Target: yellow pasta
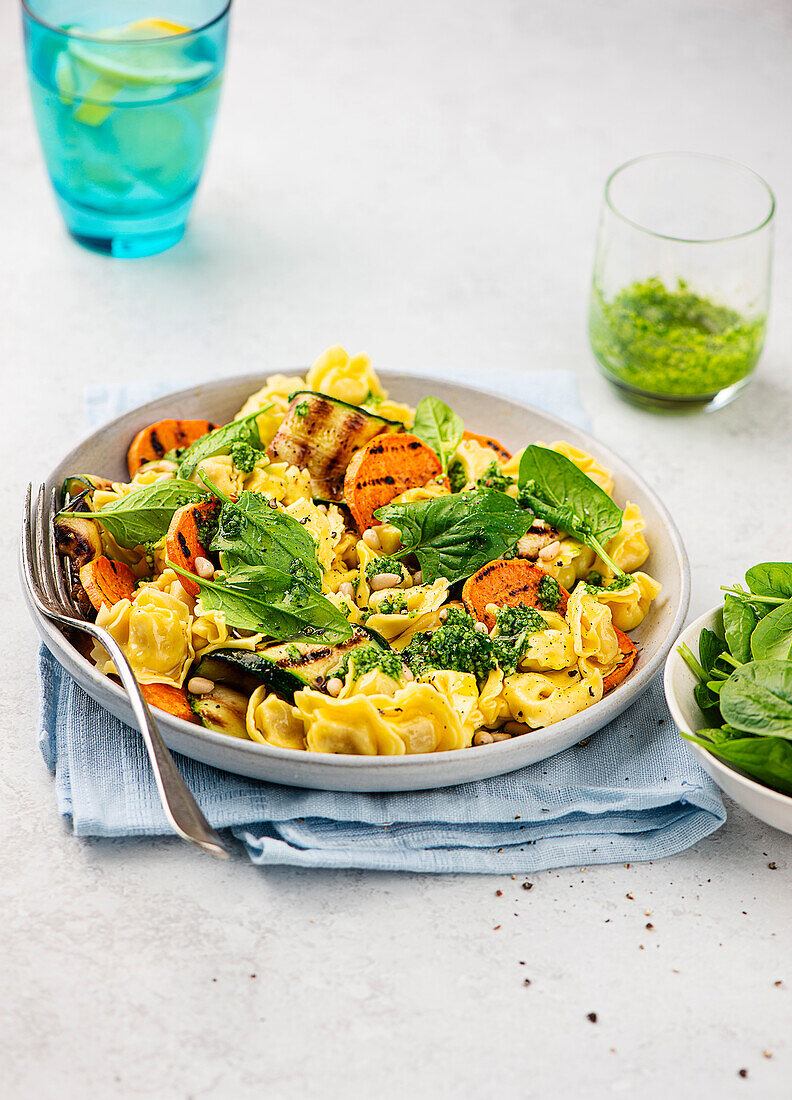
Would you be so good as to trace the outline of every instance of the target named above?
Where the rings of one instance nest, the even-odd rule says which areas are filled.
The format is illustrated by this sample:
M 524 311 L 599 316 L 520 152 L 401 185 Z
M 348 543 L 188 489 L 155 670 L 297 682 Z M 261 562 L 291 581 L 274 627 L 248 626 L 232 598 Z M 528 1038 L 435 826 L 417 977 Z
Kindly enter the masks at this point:
M 650 553 L 649 547 L 643 534 L 646 524 L 643 516 L 637 505 L 628 502 L 624 509 L 620 532 L 610 540 L 605 548 L 607 552 L 617 566 L 627 573 L 631 573 L 640 568 L 646 561 Z M 607 578 L 613 577 L 613 573 L 609 566 L 598 557 L 594 565 L 595 569 Z
M 612 668 L 619 658 L 619 642 L 613 626 L 611 610 L 580 586 L 570 597 L 566 616 L 572 632 L 574 649 L 581 671 L 587 673 L 593 670 L 603 672 Z
M 306 387 L 305 379 L 299 376 L 286 376 L 277 374 L 270 377 L 265 385 L 248 399 L 238 413 L 235 420 L 252 414 L 258 410 L 262 410 L 256 421 L 262 442 L 267 444 L 272 441 L 285 416 L 289 403 L 289 395 Z
M 582 675 L 569 676 L 567 672 L 529 673 L 519 673 L 505 678 L 503 695 L 513 719 L 532 728 L 540 728 L 563 720 L 587 708 L 600 700 L 603 693 L 603 681 L 601 673 L 595 668 Z
M 303 722 L 297 709 L 274 694 L 267 695 L 266 688 L 262 686 L 255 689 L 250 698 L 246 716 L 246 726 L 250 739 L 283 748 L 301 750 L 306 749 Z
M 594 598 L 610 608 L 614 626 L 623 631 L 628 632 L 638 627 L 649 612 L 650 604 L 660 593 L 662 586 L 647 574 L 640 572 L 632 573 L 630 584 L 621 589 L 611 590 L 607 588 L 593 591 Z
M 307 377 L 307 387 L 311 389 L 339 399 L 353 405 L 364 405 L 383 400 L 388 396 L 372 368 L 370 360 L 365 354 L 351 358 L 341 346 L 334 346 L 318 358 L 309 371 Z
M 468 749 L 480 729 L 522 734 L 560 721 L 599 702 L 608 676 L 625 657 L 625 633 L 642 624 L 661 588 L 642 568 L 649 554 L 644 516 L 634 503 L 625 504 L 620 531 L 605 546 L 615 565 L 630 576 L 610 588 L 612 573 L 590 548 L 562 531 L 541 532 L 534 550 L 513 540 L 503 557 L 529 556 L 570 594 L 564 610 L 512 610 L 497 624 L 507 599 L 491 607 L 497 625 L 490 631 L 467 614 L 460 599 L 460 583 L 475 570 L 444 573 L 465 548 L 463 540 L 488 544 L 479 531 L 461 535 L 435 518 L 455 511 L 447 496 L 463 487 L 472 490 L 494 462 L 507 477 L 517 480 L 522 450 L 505 462 L 473 438 L 461 441 L 451 461 L 451 486 L 445 472 L 424 485 L 373 467 L 356 488 L 376 499 L 383 485 L 409 486 L 388 502 L 408 508 L 416 539 L 437 524 L 447 536 L 416 555 L 398 527 L 364 513 L 372 528 L 358 531 L 342 493 L 344 465 L 378 431 L 413 425 L 416 410 L 391 399 L 365 355 L 352 356 L 334 345 L 315 361 L 306 375 L 273 375 L 244 403 L 236 418 L 255 416 L 260 438 L 239 424 L 239 440 L 198 463 L 190 481 L 204 493 L 196 510 L 184 509 L 168 531 L 168 517 L 191 496 L 175 501 L 180 463 L 169 458 L 143 463 L 128 483 L 97 479 L 80 506 L 93 514 L 100 536 L 93 549 L 132 569 L 136 583 L 131 597 L 98 609 L 96 621 L 120 644 L 141 683 L 171 685 L 200 714 L 200 697 L 189 689 L 190 678 L 212 676 L 248 701 L 244 725 L 237 721 L 234 734 L 278 750 L 343 754 L 397 756 Z M 119 545 L 97 513 L 140 489 L 160 486 L 173 505 L 162 526 L 131 525 L 138 546 Z M 313 391 L 358 408 L 350 410 L 326 401 L 293 405 L 283 435 L 317 405 L 330 412 L 319 443 L 310 438 L 287 452 L 291 462 L 269 460 L 267 447 L 284 421 L 294 392 Z M 615 491 L 611 474 L 595 457 L 563 440 L 549 444 L 610 495 Z M 96 645 L 91 655 L 101 672 L 116 672 L 107 653 Z M 316 464 L 328 476 L 315 479 L 307 456 L 313 445 Z M 338 627 L 338 611 L 355 632 L 347 642 Z M 234 535 L 234 503 L 248 514 Z M 584 583 L 594 569 L 604 577 L 604 587 Z M 405 439 L 403 468 L 410 469 L 410 445 Z M 317 483 L 327 488 L 323 500 L 311 494 Z M 518 487 L 502 488 L 519 503 Z M 252 590 L 251 606 L 237 607 Z M 498 564 L 502 577 L 516 571 Z M 240 555 L 236 539 L 248 539 Z

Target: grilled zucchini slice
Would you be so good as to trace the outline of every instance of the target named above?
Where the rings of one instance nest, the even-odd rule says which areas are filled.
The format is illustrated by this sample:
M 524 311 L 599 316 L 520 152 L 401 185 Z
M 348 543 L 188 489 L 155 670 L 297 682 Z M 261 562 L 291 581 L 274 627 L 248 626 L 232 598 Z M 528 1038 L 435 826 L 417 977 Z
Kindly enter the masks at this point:
M 313 391 L 299 391 L 293 395 L 285 418 L 267 450 L 268 457 L 274 462 L 281 461 L 309 470 L 314 497 L 335 502 L 342 500 L 344 475 L 353 454 L 380 433 L 402 431 L 403 424 L 379 416 L 364 409 Z
M 247 739 L 246 717 L 248 702 L 248 696 L 223 684 L 217 684 L 212 692 L 190 698 L 191 709 L 205 727 L 214 731 L 238 738 Z
M 357 627 L 350 639 L 334 646 L 303 641 L 273 645 L 255 652 L 231 649 L 217 650 L 201 659 L 193 674 L 222 684 L 226 684 L 249 694 L 257 687 L 262 684 L 291 703 L 295 692 L 306 687 L 320 689 L 350 651 L 375 644 L 387 648 L 387 643 L 373 632 Z
M 92 520 L 75 517 L 56 517 L 53 525 L 57 552 L 62 561 L 62 565 L 72 601 L 80 610 L 83 615 L 95 618 L 95 613 L 92 604 L 79 579 L 79 573 L 81 568 L 102 554 L 102 544 L 97 524 Z

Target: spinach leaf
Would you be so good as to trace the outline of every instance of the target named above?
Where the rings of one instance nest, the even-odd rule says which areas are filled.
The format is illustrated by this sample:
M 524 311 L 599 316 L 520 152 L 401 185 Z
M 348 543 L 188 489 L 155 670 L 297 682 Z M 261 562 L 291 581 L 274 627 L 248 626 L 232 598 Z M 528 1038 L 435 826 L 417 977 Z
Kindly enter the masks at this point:
M 322 575 L 316 557 L 316 543 L 308 531 L 296 520 L 279 509 L 272 507 L 265 496 L 246 491 L 234 502 L 218 493 L 223 502 L 217 533 L 211 545 L 211 550 L 220 552 L 222 568 L 229 573 L 242 566 L 264 566 L 289 571 L 292 561 L 299 561 L 318 582 Z
M 767 562 L 755 565 L 746 572 L 745 579 L 751 592 L 757 596 L 772 597 L 792 598 L 792 563 L 786 562 Z
M 344 615 L 332 602 L 323 595 L 311 576 L 301 566 L 290 573 L 268 567 L 251 567 L 237 570 L 226 579 L 236 590 L 247 591 L 259 597 L 265 596 L 274 608 L 283 614 L 301 621 L 308 633 L 320 632 L 326 640 L 332 635 L 332 640 L 338 641 L 351 636 L 353 629 Z
M 705 672 L 711 673 L 717 660 L 725 650 L 727 644 L 717 634 L 707 628 L 703 628 L 699 638 L 699 652 L 701 663 Z
M 738 662 L 745 663 L 751 660 L 751 636 L 756 626 L 757 617 L 752 607 L 735 596 L 727 594 L 724 599 L 723 618 L 725 637 L 729 651 Z
M 699 683 L 694 686 L 694 700 L 702 711 L 714 708 L 719 706 L 719 692 L 714 690 L 710 683 Z M 713 682 L 720 687 L 720 681 Z
M 539 518 L 568 533 L 596 551 L 599 556 L 619 577 L 624 574 L 607 555 L 603 544 L 620 531 L 623 512 L 606 493 L 566 457 L 548 448 L 530 444 L 523 453 L 519 470 L 520 502 Z
M 306 636 L 332 644 L 349 638 L 354 629 L 332 603 L 310 586 L 303 584 L 292 575 L 259 567 L 232 575 L 224 581 L 208 580 L 187 572 L 168 560 L 167 565 L 199 585 L 203 608 L 222 612 L 228 625 L 265 634 L 277 641 Z
M 401 531 L 403 547 L 396 556 L 401 558 L 413 552 L 417 557 L 426 583 L 433 583 L 440 575 L 452 582 L 469 576 L 510 549 L 529 528 L 533 520 L 512 498 L 495 490 L 479 490 L 412 503 L 386 505 L 376 510 L 375 515 L 380 522 L 394 525 Z
M 681 734 L 688 740 L 700 746 L 740 771 L 769 787 L 792 796 L 792 742 L 781 736 L 747 737 L 732 737 L 728 731 L 712 730 L 701 730 L 697 736 Z
M 231 453 L 234 444 L 244 443 L 258 451 L 263 451 L 264 445 L 261 440 L 257 420 L 258 416 L 272 406 L 268 405 L 249 415 L 229 423 L 197 439 L 182 455 L 180 461 L 180 475 L 188 480 L 194 473 L 199 463 L 205 459 Z
M 739 667 L 724 684 L 720 694 L 721 709 L 724 720 L 736 729 L 755 734 L 775 734 L 785 737 L 792 737 L 792 662 L 775 660 L 751 661 Z
M 750 638 L 750 650 L 755 660 L 773 659 L 784 661 L 792 661 L 792 598 L 785 603 L 775 608 L 761 619 Z
M 81 518 L 93 519 L 103 526 L 121 547 L 132 548 L 157 542 L 166 534 L 175 511 L 184 504 L 205 499 L 206 493 L 194 484 L 177 478 L 152 484 L 136 490 L 92 513 L 86 512 L 75 513 L 61 512 L 61 516 L 77 515 Z
M 705 683 L 708 677 L 707 670 L 704 669 L 688 646 L 684 642 L 677 645 L 677 651 L 688 666 L 691 671 L 701 683 Z
M 429 445 L 439 457 L 444 470 L 446 470 L 461 440 L 464 429 L 463 420 L 440 400 L 428 395 L 417 404 L 412 432 Z

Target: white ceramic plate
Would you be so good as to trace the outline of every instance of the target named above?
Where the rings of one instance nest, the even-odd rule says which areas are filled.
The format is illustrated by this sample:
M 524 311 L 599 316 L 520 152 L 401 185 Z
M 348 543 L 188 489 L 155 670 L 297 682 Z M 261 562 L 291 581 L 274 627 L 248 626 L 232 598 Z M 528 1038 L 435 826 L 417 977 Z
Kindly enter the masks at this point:
M 646 535 L 653 552 L 646 567 L 664 586 L 646 621 L 632 634 L 642 649 L 633 671 L 619 687 L 592 708 L 554 725 L 510 740 L 464 750 L 397 757 L 364 757 L 300 752 L 232 738 L 190 724 L 159 711 L 154 712 L 167 745 L 182 754 L 232 772 L 279 783 L 322 789 L 360 791 L 398 791 L 447 786 L 498 775 L 544 759 L 581 741 L 615 718 L 643 692 L 659 671 L 684 621 L 689 599 L 689 566 L 681 538 L 663 504 L 626 463 L 581 430 L 530 406 L 476 389 L 444 381 L 382 372 L 381 377 L 395 399 L 414 405 L 429 392 L 456 409 L 470 431 L 493 435 L 515 452 L 530 441 L 564 439 L 592 453 L 614 472 L 616 499 L 623 504 L 627 499 L 639 505 L 647 522 Z M 59 487 L 68 473 L 91 473 L 127 481 L 125 453 L 136 431 L 163 417 L 206 418 L 222 424 L 233 417 L 249 395 L 264 384 L 265 376 L 257 374 L 216 381 L 160 398 L 122 416 L 93 434 L 68 454 L 47 479 L 50 486 Z M 87 693 L 123 721 L 132 722 L 131 711 L 124 691 L 100 673 L 68 643 L 58 629 L 31 609 L 37 628 L 51 652 Z
M 742 774 L 697 745 L 686 740 L 684 744 L 697 759 L 705 770 L 726 794 L 756 818 L 784 832 L 792 834 L 792 797 L 773 790 Z M 692 735 L 710 724 L 696 703 L 693 694 L 697 679 L 674 647 L 667 658 L 664 676 L 665 695 L 673 718 L 679 730 Z M 680 636 L 679 642 L 687 644 L 693 653 L 698 653 L 698 641 L 702 628 L 713 629 L 722 606 L 718 605 L 690 624 Z

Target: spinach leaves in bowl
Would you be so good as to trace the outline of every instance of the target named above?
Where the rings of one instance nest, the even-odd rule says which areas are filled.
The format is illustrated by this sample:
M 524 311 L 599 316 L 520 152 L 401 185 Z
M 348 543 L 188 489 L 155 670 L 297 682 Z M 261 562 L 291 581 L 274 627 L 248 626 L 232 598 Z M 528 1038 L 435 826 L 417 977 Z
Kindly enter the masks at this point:
M 770 788 L 792 795 L 792 563 L 768 562 L 752 566 L 745 575 L 745 585 L 726 587 L 721 619 L 715 630 L 701 629 L 698 658 L 685 643 L 677 650 L 698 680 L 694 692 L 696 703 L 711 721 L 709 727 L 682 736 Z

